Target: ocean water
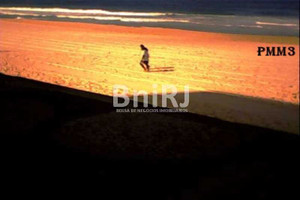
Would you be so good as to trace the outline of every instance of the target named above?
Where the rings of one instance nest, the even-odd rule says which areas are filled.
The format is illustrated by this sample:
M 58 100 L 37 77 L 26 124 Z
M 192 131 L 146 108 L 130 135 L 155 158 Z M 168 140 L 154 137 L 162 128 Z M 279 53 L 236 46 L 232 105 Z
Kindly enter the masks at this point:
M 167 1 L 159 0 L 56 0 L 52 1 L 48 0 L 2 0 L 0 3 L 0 17 L 5 18 L 23 18 L 47 20 L 72 21 L 92 23 L 111 24 L 130 26 L 137 26 L 156 27 L 171 28 L 200 31 L 243 34 L 272 35 L 299 36 L 299 0 L 171 0 Z

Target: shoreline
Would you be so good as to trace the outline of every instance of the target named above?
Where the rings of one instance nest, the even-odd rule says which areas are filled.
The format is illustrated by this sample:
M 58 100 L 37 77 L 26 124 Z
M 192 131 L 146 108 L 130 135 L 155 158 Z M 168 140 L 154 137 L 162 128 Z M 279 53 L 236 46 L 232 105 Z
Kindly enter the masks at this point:
M 113 28 L 136 29 L 136 30 L 141 29 L 150 29 L 158 30 L 154 32 L 165 31 L 172 31 L 180 33 L 188 32 L 193 34 L 205 34 L 214 36 L 232 36 L 241 41 L 259 42 L 264 43 L 288 44 L 295 45 L 299 45 L 300 40 L 299 36 L 279 35 L 274 35 L 254 34 L 232 33 L 228 33 L 208 31 L 189 30 L 185 29 L 175 28 L 153 26 L 135 26 L 127 25 L 98 23 L 77 21 L 60 20 L 38 19 L 27 19 L 21 17 L 20 19 L 14 18 L 0 18 L 0 20 L 7 21 L 14 21 L 18 22 L 18 21 L 22 22 L 22 21 L 31 23 L 36 24 L 39 22 L 43 22 L 48 23 L 53 25 L 56 23 L 67 24 L 73 27 L 73 25 L 88 26 L 105 26 Z
M 131 28 L 151 28 L 166 29 L 184 31 L 188 31 L 200 33 L 222 34 L 229 35 L 234 35 L 238 36 L 240 35 L 249 36 L 266 37 L 264 38 L 271 37 L 287 37 L 292 39 L 294 41 L 291 43 L 295 44 L 299 43 L 299 33 L 297 37 L 297 35 L 284 35 L 276 34 L 272 35 L 268 34 L 242 33 L 243 32 L 238 33 L 238 32 L 219 31 L 209 30 L 205 30 L 189 28 L 172 27 L 170 26 L 163 27 L 158 25 L 147 25 L 149 26 L 143 25 L 125 24 L 119 23 L 121 22 L 115 23 L 106 23 L 87 21 L 87 22 L 68 19 L 54 20 L 56 19 L 50 20 L 52 19 L 32 19 L 20 18 L 23 20 L 32 20 L 45 21 L 60 22 L 64 22 L 69 23 L 67 22 L 74 23 L 92 24 L 101 25 L 106 25 L 119 26 Z M 16 19 L 18 18 L 13 18 Z
M 299 70 L 298 66 L 299 60 L 298 54 L 299 50 L 298 38 L 263 36 L 240 35 L 187 31 L 159 28 L 136 28 L 120 26 L 65 22 L 59 22 L 32 20 L 0 20 L 1 33 L 0 47 L 1 51 L 0 66 L 0 72 L 14 76 L 19 76 L 40 81 L 106 95 L 112 96 L 112 87 L 117 84 L 124 85 L 129 88 L 129 96 L 132 96 L 134 90 L 144 90 L 149 93 L 153 92 L 152 84 L 156 84 L 160 88 L 164 85 L 173 85 L 178 88 L 178 101 L 182 100 L 183 87 L 189 84 L 191 97 L 188 110 L 193 113 L 199 114 L 234 122 L 249 124 L 295 133 L 299 133 Z M 294 57 L 257 57 L 257 46 L 276 46 L 293 43 L 297 53 Z M 150 49 L 152 73 L 144 73 L 139 65 L 141 54 L 139 44 L 144 44 Z
M 258 15 L 255 16 L 238 14 L 234 15 L 210 14 L 197 14 L 170 12 L 120 11 L 114 10 L 92 9 L 71 9 L 59 7 L 44 8 L 36 7 L 0 7 L 0 17 L 6 18 L 51 21 L 73 22 L 94 24 L 115 25 L 130 27 L 156 27 L 203 32 L 254 35 L 266 35 L 299 37 L 299 22 L 297 17 Z

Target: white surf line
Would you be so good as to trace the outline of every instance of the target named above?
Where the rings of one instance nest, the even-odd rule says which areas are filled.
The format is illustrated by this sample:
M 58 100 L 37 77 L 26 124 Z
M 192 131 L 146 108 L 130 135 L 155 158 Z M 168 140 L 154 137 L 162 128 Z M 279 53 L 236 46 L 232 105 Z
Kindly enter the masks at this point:
M 102 9 L 80 9 L 72 8 L 74 9 L 68 8 L 62 8 L 56 7 L 52 8 L 48 8 L 34 7 L 36 8 L 30 7 L 0 7 L 0 10 L 11 11 L 26 11 L 46 13 L 63 13 L 82 14 L 95 14 L 109 16 L 113 15 L 118 16 L 134 16 L 139 17 L 137 16 L 143 17 L 147 17 L 164 16 L 169 15 L 174 13 L 149 12 L 138 12 L 118 11 L 110 11 Z
M 214 84 L 220 84 L 221 86 L 226 85 L 231 87 L 234 86 L 235 86 L 236 88 L 237 84 L 232 84 L 223 82 L 221 83 L 216 83 L 215 81 L 211 80 L 205 80 L 201 79 L 201 80 L 192 79 L 188 79 L 180 77 L 176 77 L 176 79 L 184 80 L 189 82 L 206 83 L 211 85 Z M 255 87 L 250 87 L 253 86 L 253 85 L 249 83 L 243 83 L 243 87 L 248 87 L 246 88 L 254 89 L 255 92 Z M 167 78 L 165 77 L 172 79 L 170 80 L 174 80 L 174 79 L 173 75 L 172 77 L 166 75 L 160 74 L 155 74 L 155 76 L 161 76 L 163 78 Z M 117 68 L 118 71 L 125 71 L 130 72 L 131 75 L 133 72 L 132 70 L 128 70 L 121 68 Z M 108 67 L 104 65 L 102 65 L 101 68 L 112 69 L 111 67 Z M 135 73 L 139 73 L 143 75 L 144 75 L 144 72 L 135 71 Z M 32 50 L 41 49 L 45 49 L 43 48 L 31 48 Z M 198 87 L 202 88 L 204 87 L 199 86 L 195 86 Z M 25 49 L 28 50 L 28 47 Z M 151 75 L 151 73 L 147 74 L 150 75 Z M 270 88 L 269 86 L 268 89 Z M 81 67 L 80 69 L 82 69 Z M 114 67 L 113 69 L 115 69 Z M 205 88 L 204 90 L 206 90 Z
M 288 24 L 284 23 L 286 24 L 281 23 L 267 22 L 263 22 L 257 21 L 256 24 L 261 25 L 277 26 L 294 27 L 299 27 L 299 24 Z

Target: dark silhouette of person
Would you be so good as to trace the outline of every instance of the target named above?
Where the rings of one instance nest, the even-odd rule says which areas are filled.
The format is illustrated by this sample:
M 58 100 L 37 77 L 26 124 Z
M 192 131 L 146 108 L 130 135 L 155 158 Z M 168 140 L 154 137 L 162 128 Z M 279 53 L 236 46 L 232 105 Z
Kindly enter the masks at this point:
M 144 70 L 144 71 L 148 71 L 149 73 L 150 67 L 149 63 L 149 59 L 150 55 L 149 57 L 149 52 L 147 48 L 142 44 L 140 46 L 142 51 L 143 49 L 144 53 L 141 60 L 140 64 Z

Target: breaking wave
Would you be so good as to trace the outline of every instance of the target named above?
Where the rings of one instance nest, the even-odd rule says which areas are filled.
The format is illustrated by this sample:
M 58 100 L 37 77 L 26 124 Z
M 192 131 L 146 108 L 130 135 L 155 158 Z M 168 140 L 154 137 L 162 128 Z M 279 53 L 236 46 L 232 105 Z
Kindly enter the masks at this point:
M 190 21 L 186 19 L 180 19 L 172 18 L 176 14 L 170 13 L 146 12 L 118 12 L 110 11 L 99 9 L 86 9 L 88 10 L 80 9 L 53 8 L 40 8 L 18 7 L 0 7 L 0 14 L 6 15 L 27 16 L 32 16 L 39 17 L 37 16 L 47 17 L 47 16 L 51 17 L 75 19 L 88 19 L 104 21 L 110 21 L 133 22 L 170 22 L 189 23 Z
M 62 18 L 79 19 L 91 19 L 103 21 L 112 21 L 131 22 L 175 22 L 186 23 L 191 22 L 188 20 L 173 19 L 161 18 L 136 18 L 130 17 L 132 18 L 126 17 L 107 16 L 82 16 L 64 15 L 57 15 L 58 18 Z
M 259 25 L 264 25 L 275 26 L 279 26 L 292 27 L 296 27 L 299 25 L 297 24 L 285 24 L 279 23 L 267 22 L 263 22 L 257 21 L 256 24 Z
M 145 13 L 147 12 L 116 12 L 99 9 L 76 9 L 56 8 L 39 8 L 21 7 L 0 7 L 0 10 L 5 11 L 17 11 L 30 12 L 49 13 L 63 13 L 82 14 L 86 14 L 105 15 L 124 16 L 145 16 L 143 17 L 152 16 L 164 16 L 168 14 L 169 13 L 163 13 L 151 12 Z
M 161 12 L 147 12 L 111 11 L 100 9 L 80 9 L 58 8 L 21 7 L 0 7 L 0 17 L 2 17 L 32 19 L 56 20 L 71 21 L 111 24 L 137 26 L 151 26 L 167 28 L 173 28 L 189 30 L 204 31 L 229 33 L 248 34 L 279 35 L 284 35 L 299 36 L 299 20 L 292 18 L 269 17 L 259 16 L 226 15 L 213 15 L 181 13 Z

